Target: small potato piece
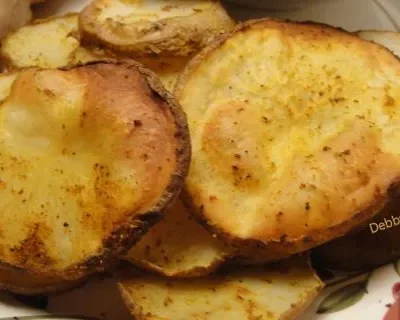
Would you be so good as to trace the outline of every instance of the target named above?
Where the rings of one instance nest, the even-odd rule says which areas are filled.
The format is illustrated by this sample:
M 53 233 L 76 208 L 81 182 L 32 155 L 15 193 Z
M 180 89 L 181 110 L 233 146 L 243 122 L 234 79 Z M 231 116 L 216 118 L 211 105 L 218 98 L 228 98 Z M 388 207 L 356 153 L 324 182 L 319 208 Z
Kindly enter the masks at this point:
M 83 10 L 80 16 L 80 29 L 84 43 L 100 44 L 110 49 L 134 56 L 152 55 L 177 56 L 189 56 L 205 46 L 210 41 L 221 34 L 233 28 L 234 22 L 218 1 L 210 0 L 168 0 L 164 1 L 146 0 L 136 0 L 132 1 L 122 0 L 96 0 Z
M 223 263 L 229 255 L 229 248 L 217 240 L 193 219 L 183 205 L 181 201 L 177 201 L 172 207 L 166 211 L 163 219 L 150 230 L 134 247 L 129 253 L 126 259 L 137 265 L 170 277 L 194 277 L 206 275 L 212 272 Z
M 38 20 L 32 24 L 26 26 L 8 35 L 2 42 L 0 52 L 0 59 L 2 68 L 7 70 L 26 67 L 58 68 L 99 59 L 102 56 L 97 53 L 81 47 L 79 38 L 78 27 L 78 14 L 69 14 L 61 17 L 55 17 L 43 20 Z
M 366 40 L 372 41 L 383 46 L 384 46 L 390 50 L 396 55 L 400 58 L 400 33 L 396 32 L 382 31 L 361 31 L 357 33 L 358 36 Z
M 143 320 L 185 320 L 189 319 L 218 320 L 225 319 L 234 320 L 255 319 L 272 320 L 295 319 L 316 297 L 323 287 L 322 283 L 305 261 L 293 262 L 272 268 L 262 267 L 247 268 L 207 277 L 188 281 L 167 279 L 157 276 L 147 275 L 129 268 L 120 271 L 119 287 L 124 300 L 134 317 Z

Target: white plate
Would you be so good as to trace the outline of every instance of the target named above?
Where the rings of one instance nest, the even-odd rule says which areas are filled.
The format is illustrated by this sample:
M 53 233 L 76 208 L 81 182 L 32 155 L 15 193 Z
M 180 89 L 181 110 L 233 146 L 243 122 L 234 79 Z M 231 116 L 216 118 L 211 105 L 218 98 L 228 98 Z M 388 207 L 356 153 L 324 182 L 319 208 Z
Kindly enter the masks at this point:
M 37 320 L 46 319 L 59 319 L 63 320 L 92 318 L 112 320 L 131 320 L 119 296 L 113 279 L 108 279 L 97 279 L 84 287 L 56 297 L 46 298 L 20 299 L 5 293 L 0 295 L 0 320 L 9 319 L 33 319 Z M 359 276 L 327 288 L 320 297 L 300 320 L 378 320 L 382 319 L 387 310 L 387 305 L 392 302 L 391 289 L 393 284 L 400 281 L 400 262 L 396 270 L 396 264 L 383 267 L 368 274 Z M 310 20 L 335 25 L 351 31 L 363 29 L 388 30 L 400 31 L 400 0 L 332 0 L 318 2 L 307 8 L 295 11 L 284 11 L 267 12 L 259 9 L 255 10 L 229 5 L 229 9 L 235 17 L 241 20 L 268 16 L 296 20 Z M 46 7 L 37 11 L 35 16 L 42 17 L 74 11 L 78 11 L 90 0 L 51 0 Z M 81 315 L 74 318 L 70 315 Z

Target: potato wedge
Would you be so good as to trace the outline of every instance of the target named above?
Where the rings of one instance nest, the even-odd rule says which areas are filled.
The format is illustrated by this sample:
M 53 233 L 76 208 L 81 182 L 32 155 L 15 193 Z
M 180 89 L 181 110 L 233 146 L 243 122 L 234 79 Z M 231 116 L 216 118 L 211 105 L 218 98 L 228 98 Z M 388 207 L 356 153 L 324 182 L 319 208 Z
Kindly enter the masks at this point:
M 191 1 L 179 0 L 156 1 L 152 0 L 136 0 L 132 1 L 122 0 L 95 0 L 83 10 L 80 16 L 80 28 L 83 41 L 90 44 L 99 44 L 115 51 L 121 52 L 126 55 L 137 56 L 157 55 L 172 56 L 189 56 L 205 46 L 210 41 L 233 27 L 234 22 L 217 0 L 195 0 Z
M 0 231 L 0 263 L 14 270 L 44 278 L 56 279 L 60 282 L 82 280 L 94 272 L 101 271 L 115 264 L 152 225 L 162 217 L 161 213 L 180 192 L 190 159 L 190 144 L 185 116 L 170 94 L 166 92 L 153 73 L 132 61 L 120 62 L 109 60 L 66 69 L 27 69 L 14 73 L 0 76 L 0 144 L 2 151 L 0 155 L 1 185 L 0 217 L 2 224 Z M 11 287 L 11 283 L 3 283 L 3 287 Z
M 165 212 L 162 220 L 151 229 L 133 248 L 129 253 L 126 259 L 137 265 L 164 275 L 170 277 L 196 277 L 209 274 L 214 271 L 232 254 L 230 248 L 217 240 L 200 225 L 194 220 L 183 205 L 181 201 L 177 201 L 172 207 Z
M 26 67 L 57 68 L 86 62 L 98 59 L 102 57 L 100 54 L 81 47 L 79 38 L 78 25 L 78 14 L 69 14 L 65 16 L 39 20 L 31 24 L 21 28 L 7 36 L 2 42 L 0 50 L 0 59 L 2 68 L 7 70 Z
M 361 31 L 357 33 L 358 36 L 366 40 L 372 41 L 385 47 L 392 51 L 396 56 L 400 57 L 400 33 L 396 32 L 382 31 Z
M 224 319 L 237 320 L 249 319 L 278 320 L 286 320 L 295 319 L 316 297 L 323 287 L 322 283 L 304 260 L 273 268 L 260 267 L 248 268 L 229 272 L 205 278 L 193 279 L 189 281 L 167 279 L 142 273 L 130 267 L 120 271 L 119 287 L 125 302 L 135 318 L 145 320 L 180 320 L 193 319 L 216 320 Z
M 373 217 L 387 203 L 389 188 L 399 188 L 400 170 L 400 107 L 400 61 L 386 49 L 356 36 L 331 27 L 309 23 L 294 23 L 263 19 L 243 24 L 208 47 L 193 59 L 179 78 L 175 93 L 188 117 L 193 147 L 193 155 L 183 200 L 192 207 L 192 211 L 205 226 L 228 242 L 248 250 L 263 248 L 267 259 L 275 260 L 316 246 L 343 235 Z

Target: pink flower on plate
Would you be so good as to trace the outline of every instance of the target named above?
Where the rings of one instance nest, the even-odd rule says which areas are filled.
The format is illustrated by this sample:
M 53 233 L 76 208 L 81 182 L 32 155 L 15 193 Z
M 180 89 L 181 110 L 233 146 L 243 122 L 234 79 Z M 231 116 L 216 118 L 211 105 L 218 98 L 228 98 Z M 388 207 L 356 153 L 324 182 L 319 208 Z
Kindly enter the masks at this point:
M 393 287 L 392 290 L 393 296 L 396 302 L 391 306 L 388 312 L 385 316 L 383 320 L 400 320 L 400 283 L 396 283 Z

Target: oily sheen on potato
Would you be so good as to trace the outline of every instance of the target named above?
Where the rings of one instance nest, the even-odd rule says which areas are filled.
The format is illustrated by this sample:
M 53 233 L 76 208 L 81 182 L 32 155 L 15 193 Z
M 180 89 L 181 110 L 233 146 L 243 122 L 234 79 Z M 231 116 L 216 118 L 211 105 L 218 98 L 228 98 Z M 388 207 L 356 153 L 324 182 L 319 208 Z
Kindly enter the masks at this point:
M 185 116 L 177 103 L 164 89 L 153 73 L 132 62 L 121 63 L 110 60 L 62 70 L 38 69 L 27 69 L 16 73 L 0 76 L 0 195 L 0 218 L 2 222 L 0 229 L 0 262 L 5 266 L 40 279 L 79 280 L 94 272 L 103 270 L 116 262 L 150 226 L 161 218 L 161 212 L 179 193 L 187 170 L 190 154 L 190 144 Z M 11 287 L 13 283 L 4 283 L 5 287 Z
M 205 46 L 210 41 L 225 32 L 233 28 L 234 22 L 218 1 L 212 0 L 165 0 L 161 1 L 153 0 L 95 0 L 81 12 L 80 18 L 80 29 L 84 43 L 99 44 L 113 50 L 132 56 L 154 55 L 161 56 L 189 56 Z
M 239 246 L 264 249 L 266 260 L 279 258 L 308 249 L 342 235 L 361 223 L 373 217 L 387 201 L 389 189 L 397 187 L 400 174 L 400 150 L 398 146 L 400 135 L 400 61 L 386 49 L 340 30 L 321 25 L 266 20 L 249 21 L 210 46 L 193 59 L 178 82 L 175 92 L 187 115 L 193 147 L 192 162 L 186 184 L 185 201 L 195 209 L 197 218 L 213 231 Z
M 137 265 L 169 277 L 196 277 L 206 275 L 216 270 L 229 256 L 233 254 L 232 249 L 225 245 L 215 238 L 193 219 L 188 211 L 183 205 L 181 201 L 177 201 L 170 209 L 167 209 L 161 221 L 148 231 L 134 247 L 129 252 L 126 259 Z
M 132 268 L 120 269 L 119 276 L 119 287 L 126 304 L 135 318 L 146 320 L 182 320 L 191 319 L 214 320 L 226 319 L 235 320 L 252 319 L 275 320 L 289 320 L 296 319 L 315 298 L 323 288 L 323 284 L 306 262 L 306 259 L 295 259 L 288 262 L 283 262 L 273 267 L 253 267 L 229 271 L 204 278 L 185 280 L 167 279 L 154 275 L 144 274 Z

